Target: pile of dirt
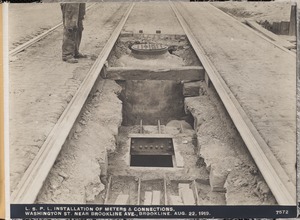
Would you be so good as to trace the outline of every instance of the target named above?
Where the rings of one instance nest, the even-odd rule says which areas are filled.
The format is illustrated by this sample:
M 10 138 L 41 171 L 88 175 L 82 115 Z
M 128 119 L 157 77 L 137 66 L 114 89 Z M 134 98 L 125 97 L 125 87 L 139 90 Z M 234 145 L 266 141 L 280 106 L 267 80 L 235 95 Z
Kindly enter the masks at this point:
M 257 169 L 255 164 L 246 148 L 246 147 L 224 107 L 216 92 L 212 89 L 206 90 L 206 85 L 202 82 L 201 89 L 207 91 L 201 96 L 185 98 L 185 103 L 187 108 L 197 120 L 198 156 L 204 159 L 205 164 L 210 173 L 210 183 L 212 192 L 225 192 L 226 200 L 226 205 L 248 205 L 271 204 L 277 204 Z M 261 190 L 263 183 L 266 190 Z
M 100 179 L 101 175 L 106 176 L 107 168 L 107 153 L 115 150 L 116 144 L 116 137 L 118 133 L 118 128 L 121 124 L 122 118 L 122 104 L 118 97 L 121 89 L 114 81 L 106 80 L 100 82 L 100 86 L 92 96 L 81 117 L 74 129 L 74 133 L 70 140 L 66 142 L 51 171 L 37 199 L 37 203 L 88 203 L 93 201 L 97 195 L 101 193 L 105 187 Z

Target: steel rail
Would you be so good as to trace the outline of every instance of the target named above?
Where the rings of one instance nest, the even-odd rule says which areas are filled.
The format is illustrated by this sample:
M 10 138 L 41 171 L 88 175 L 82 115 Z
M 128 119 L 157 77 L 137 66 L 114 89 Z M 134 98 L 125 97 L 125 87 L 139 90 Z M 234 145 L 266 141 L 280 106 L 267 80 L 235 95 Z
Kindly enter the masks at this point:
M 220 97 L 230 116 L 239 132 L 255 162 L 271 190 L 279 205 L 296 205 L 296 188 L 287 175 L 259 133 L 248 117 L 235 97 L 209 58 L 205 55 L 204 50 L 189 27 L 183 16 L 179 11 L 174 3 L 169 2 L 178 20 L 186 34 L 193 48 L 196 53 L 209 77 Z
M 239 25 L 244 26 L 242 27 L 246 28 L 260 37 L 267 41 L 271 43 L 278 48 L 284 51 L 290 55 L 294 57 L 296 57 L 296 53 L 292 51 L 277 43 L 277 41 L 272 40 L 268 37 L 259 32 L 246 24 L 243 24 L 243 23 L 239 21 L 235 18 L 226 13 L 220 9 L 214 6 L 212 6 L 212 9 L 216 10 L 214 11 L 219 11 L 221 13 L 225 16 L 229 18 L 234 22 Z
M 12 56 L 16 55 L 17 54 L 31 46 L 36 43 L 50 34 L 55 30 L 64 24 L 62 23 L 64 22 L 60 22 L 60 23 L 51 28 L 39 35 L 24 43 L 18 46 L 10 51 L 9 50 L 9 55 Z M 88 6 L 86 10 L 88 11 L 89 10 L 96 4 L 94 3 L 92 3 L 92 4 Z
M 84 106 L 89 94 L 98 78 L 101 71 L 112 49 L 115 44 L 126 21 L 134 6 L 134 3 L 131 3 L 120 22 L 115 29 L 99 55 L 97 59 L 87 74 L 84 80 L 72 99 L 53 128 L 36 156 L 26 171 L 21 180 L 12 194 L 11 199 L 11 203 L 16 203 L 29 204 L 34 203 L 42 186 L 48 175 L 58 155 L 81 111 Z

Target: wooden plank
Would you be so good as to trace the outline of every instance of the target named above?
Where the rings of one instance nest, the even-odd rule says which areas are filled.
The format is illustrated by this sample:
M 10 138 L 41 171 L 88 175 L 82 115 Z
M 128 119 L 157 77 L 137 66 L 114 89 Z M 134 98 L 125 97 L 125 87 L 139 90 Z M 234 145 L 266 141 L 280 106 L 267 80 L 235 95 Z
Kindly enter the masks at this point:
M 180 191 L 180 196 L 185 206 L 186 205 L 196 205 L 196 203 L 193 192 L 190 188 L 182 188 Z
M 128 204 L 129 196 L 130 195 L 124 194 L 119 194 L 115 202 L 115 205 L 126 205 Z
M 184 129 L 181 122 L 180 123 L 180 133 L 184 133 Z
M 205 74 L 204 78 L 208 88 L 209 86 L 210 88 L 211 82 L 208 75 L 206 71 L 205 70 Z
M 198 96 L 201 94 L 199 93 L 200 87 L 200 82 L 198 81 L 194 82 L 184 83 L 183 86 L 183 96 L 187 97 L 191 97 Z
M 133 138 L 173 138 L 174 136 L 170 134 L 129 134 L 128 137 Z
M 167 198 L 167 184 L 166 177 L 164 174 L 164 180 L 163 178 L 164 182 L 164 205 L 167 205 L 167 201 L 168 203 Z
M 180 198 L 182 194 L 183 193 L 185 192 L 183 191 L 190 189 L 189 184 L 187 183 L 179 183 L 178 186 L 178 190 Z
M 280 164 L 271 151 L 269 147 L 260 135 L 226 84 L 208 57 L 206 56 L 202 47 L 196 39 L 186 22 L 173 3 L 170 3 L 191 44 L 194 50 L 208 74 L 212 82 L 222 101 L 233 121 L 246 145 L 255 162 L 271 190 L 279 205 L 296 205 L 296 188 L 281 166 Z
M 144 132 L 143 123 L 141 119 L 140 122 L 140 127 L 139 131 L 140 129 L 140 134 L 143 134 Z
M 101 168 L 100 176 L 106 176 L 108 175 L 107 171 L 108 173 L 108 154 L 109 153 L 105 152 L 104 159 L 105 160 L 100 162 L 99 160 L 100 170 Z
M 155 190 L 154 189 L 152 196 L 152 201 L 151 205 L 160 205 L 161 191 Z
M 109 197 L 111 184 L 112 180 L 112 176 L 110 176 L 108 182 L 106 193 L 104 204 L 107 204 Z
M 137 205 L 140 205 L 140 201 L 141 187 L 141 180 L 139 177 L 138 184 L 138 201 Z M 128 144 L 128 146 L 129 146 L 129 145 Z
M 196 193 L 196 205 L 200 205 L 199 202 L 200 201 L 199 198 L 197 185 L 196 180 L 193 180 L 193 184 L 195 195 Z
M 296 36 L 296 31 L 297 27 L 296 29 L 297 20 L 296 15 L 297 17 L 297 6 L 295 2 L 291 5 L 290 19 L 289 30 L 289 35 L 294 36 Z
M 226 175 L 218 169 L 217 169 L 213 166 L 212 165 L 209 174 L 209 181 L 212 193 L 213 192 L 226 192 L 226 190 L 224 186 L 225 183 L 227 178 L 227 175 Z
M 12 56 L 13 56 L 24 50 L 37 42 L 44 38 L 48 35 L 50 34 L 55 30 L 61 26 L 62 26 L 63 23 L 61 22 L 48 30 L 37 36 L 28 41 L 23 44 L 20 45 L 14 49 L 9 52 L 9 55 Z M 88 11 L 95 3 L 94 3 L 90 5 L 89 5 L 86 10 Z
M 290 22 L 286 21 L 281 21 L 280 24 L 280 34 L 283 35 L 288 35 L 289 31 L 289 28 Z
M 173 141 L 174 153 L 176 165 L 177 168 L 183 168 L 184 166 L 184 159 L 180 153 L 178 149 L 178 147 L 175 141 Z
M 278 34 L 280 31 L 280 22 L 273 22 L 272 26 L 269 28 L 273 30 L 273 33 Z M 272 38 L 271 40 L 273 40 Z
M 25 203 L 29 204 L 34 202 L 43 184 L 55 161 L 79 114 L 86 101 L 89 94 L 98 78 L 99 74 L 115 43 L 134 5 L 135 4 L 131 4 L 109 39 L 93 65 L 87 74 L 84 80 L 64 111 L 56 124 L 50 133 L 34 159 L 26 171 L 15 190 L 12 194 L 11 199 L 11 203 Z
M 146 191 L 145 194 L 144 205 L 151 205 L 152 203 L 152 192 L 150 191 Z
M 204 68 L 197 66 L 185 66 L 183 67 L 171 68 L 167 68 L 162 69 L 158 68 L 157 69 L 149 68 L 143 68 L 121 67 L 111 67 L 107 68 L 106 76 L 102 76 L 105 78 L 115 80 L 180 80 L 178 81 L 185 80 L 204 80 Z
M 158 134 L 161 134 L 161 127 L 160 120 L 158 120 Z
M 261 26 L 255 21 L 250 20 L 246 20 L 246 24 L 253 28 L 255 30 L 272 40 L 276 42 L 278 44 L 288 49 L 292 49 L 296 46 L 287 41 L 283 39 L 282 39 L 278 36 L 270 31 L 269 31 Z

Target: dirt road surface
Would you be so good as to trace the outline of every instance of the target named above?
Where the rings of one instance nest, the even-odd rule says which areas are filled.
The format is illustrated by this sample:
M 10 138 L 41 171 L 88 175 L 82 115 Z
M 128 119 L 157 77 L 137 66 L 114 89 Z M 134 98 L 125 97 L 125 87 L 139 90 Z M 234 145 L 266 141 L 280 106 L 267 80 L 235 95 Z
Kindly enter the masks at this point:
M 28 4 L 9 4 L 9 48 L 10 50 L 23 43 L 29 40 L 35 36 L 45 31 L 46 30 L 51 28 L 62 21 L 62 18 L 60 6 L 57 2 L 56 4 L 30 4 L 30 8 Z

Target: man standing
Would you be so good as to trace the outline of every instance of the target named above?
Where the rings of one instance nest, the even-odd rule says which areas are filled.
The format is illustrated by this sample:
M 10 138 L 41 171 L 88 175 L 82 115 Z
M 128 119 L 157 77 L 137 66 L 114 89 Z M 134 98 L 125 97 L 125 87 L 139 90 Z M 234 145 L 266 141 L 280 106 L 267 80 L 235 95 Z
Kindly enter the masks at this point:
M 83 28 L 83 25 L 82 20 L 84 19 L 85 13 L 85 3 L 61 3 L 61 7 L 63 18 L 64 31 L 63 35 L 62 54 L 62 60 L 69 63 L 78 63 L 78 58 L 86 58 L 87 56 L 80 53 L 79 52 L 79 48 L 81 40 Z

